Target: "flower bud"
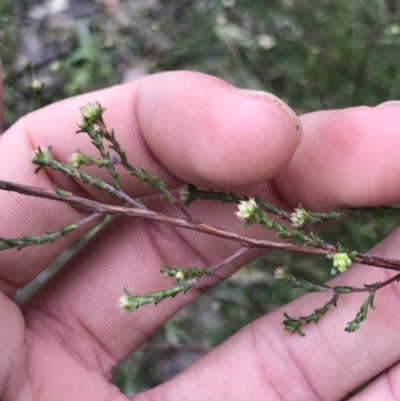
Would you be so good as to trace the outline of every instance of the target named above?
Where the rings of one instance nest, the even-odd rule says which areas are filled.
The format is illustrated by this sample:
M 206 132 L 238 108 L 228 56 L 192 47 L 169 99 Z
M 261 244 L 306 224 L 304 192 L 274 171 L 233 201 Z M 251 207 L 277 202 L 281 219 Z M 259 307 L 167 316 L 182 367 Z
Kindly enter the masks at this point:
M 118 303 L 118 307 L 125 313 L 129 313 L 133 310 L 135 306 L 135 302 L 127 295 L 124 295 L 120 297 Z
M 288 275 L 288 271 L 287 267 L 283 266 L 279 266 L 281 267 L 277 267 L 274 271 L 274 276 L 276 280 L 281 282 L 285 281 Z
M 307 221 L 309 217 L 309 216 L 303 209 L 297 208 L 289 215 L 289 217 L 291 222 L 293 226 L 297 228 L 301 228 Z
M 234 213 L 241 219 L 245 221 L 249 221 L 254 215 L 254 214 L 258 209 L 259 208 L 257 204 L 254 199 L 255 198 L 250 198 L 249 200 L 245 201 L 240 201 L 239 205 L 238 206 L 238 211 Z
M 93 121 L 96 121 L 101 119 L 103 110 L 98 102 L 94 103 L 89 103 L 85 106 L 81 108 L 82 114 L 85 119 Z
M 352 262 L 351 258 L 349 257 L 347 253 L 342 252 L 340 252 L 333 255 L 333 265 L 339 272 L 343 272 L 347 270 L 347 268 L 351 266 Z
M 71 156 L 70 158 L 70 162 L 72 166 L 76 168 L 84 164 L 86 160 L 80 152 L 74 152 Z
M 185 277 L 182 271 L 179 270 L 175 275 L 175 278 L 179 281 L 183 280 Z

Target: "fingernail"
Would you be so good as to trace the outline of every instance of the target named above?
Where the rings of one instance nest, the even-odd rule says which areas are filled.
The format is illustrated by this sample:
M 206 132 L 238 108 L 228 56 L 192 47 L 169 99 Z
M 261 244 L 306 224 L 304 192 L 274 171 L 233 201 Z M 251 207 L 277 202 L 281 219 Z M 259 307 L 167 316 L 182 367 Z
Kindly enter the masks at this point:
M 388 107 L 399 107 L 400 105 L 400 100 L 391 100 L 382 103 L 374 107 L 377 107 L 375 108 Z
M 301 139 L 303 135 L 303 130 L 302 125 L 299 118 L 293 110 L 285 103 L 280 99 L 274 95 L 270 93 L 262 91 L 257 90 L 245 89 L 239 89 L 240 92 L 247 96 L 262 97 L 268 100 L 278 108 L 285 113 L 294 124 L 296 126 L 297 132 Z

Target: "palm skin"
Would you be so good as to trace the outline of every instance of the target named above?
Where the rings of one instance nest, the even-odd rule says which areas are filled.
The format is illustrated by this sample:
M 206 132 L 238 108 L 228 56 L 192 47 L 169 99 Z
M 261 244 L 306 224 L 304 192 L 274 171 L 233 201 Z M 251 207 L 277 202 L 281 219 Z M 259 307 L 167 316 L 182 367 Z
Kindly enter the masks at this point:
M 0 179 L 51 189 L 53 185 L 106 202 L 113 201 L 101 193 L 47 170 L 35 176 L 30 161 L 31 153 L 39 145 L 52 145 L 57 158 L 65 162 L 76 149 L 95 155 L 88 138 L 75 132 L 81 106 L 97 100 L 107 110 L 104 116 L 108 126 L 114 128 L 131 161 L 138 166 L 144 165 L 172 188 L 178 188 L 183 181 L 216 189 L 240 191 L 249 195 L 256 194 L 271 203 L 292 207 L 300 202 L 308 209 L 325 210 L 345 206 L 372 206 L 399 202 L 400 105 L 396 103 L 311 113 L 297 118 L 289 108 L 274 97 L 255 92 L 241 91 L 214 77 L 192 72 L 173 72 L 149 76 L 134 82 L 59 102 L 24 117 L 6 132 L 0 142 Z M 145 306 L 127 317 L 115 307 L 124 286 L 139 294 L 166 286 L 158 271 L 159 265 L 210 266 L 233 253 L 238 245 L 193 232 L 137 220 L 115 219 L 30 299 L 18 307 L 11 299 L 16 289 L 28 283 L 83 231 L 73 234 L 53 244 L 0 253 L 0 395 L 3 401 L 101 400 L 116 401 L 128 399 L 110 382 L 112 368 L 141 344 L 171 316 L 211 285 L 231 274 L 255 255 L 251 255 L 223 269 L 199 288 L 155 306 Z M 306 338 L 285 336 L 281 330 L 282 311 L 278 310 L 253 322 L 187 370 L 161 386 L 134 397 L 134 401 L 183 400 L 340 400 L 359 385 L 382 372 L 368 387 L 356 396 L 355 400 L 400 399 L 397 381 L 400 352 L 398 336 L 400 325 L 397 287 L 393 284 L 378 294 L 377 309 L 358 333 L 350 335 L 342 331 L 361 299 L 351 296 L 317 325 L 308 327 Z M 86 214 L 65 204 L 1 192 L 0 226 L 5 237 L 18 237 L 24 234 L 36 234 L 82 219 Z M 232 206 L 198 202 L 189 209 L 197 219 L 232 230 L 243 230 Z M 393 273 L 374 268 L 355 266 L 334 280 L 356 285 L 383 280 Z M 150 208 L 176 214 L 170 205 L 151 196 L 147 189 L 122 174 L 122 188 L 132 197 L 145 199 Z M 303 315 L 321 304 L 320 295 L 304 296 L 284 308 L 290 313 Z M 398 231 L 372 250 L 376 254 L 391 258 L 400 258 Z M 272 236 L 248 227 L 248 235 Z M 107 180 L 106 171 L 99 176 Z

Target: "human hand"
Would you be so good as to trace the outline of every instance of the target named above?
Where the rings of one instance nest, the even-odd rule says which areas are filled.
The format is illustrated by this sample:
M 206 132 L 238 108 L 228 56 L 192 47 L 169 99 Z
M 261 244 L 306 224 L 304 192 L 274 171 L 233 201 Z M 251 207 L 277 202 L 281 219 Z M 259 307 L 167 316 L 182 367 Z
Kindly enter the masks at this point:
M 58 159 L 65 161 L 78 148 L 91 154 L 89 139 L 75 133 L 81 105 L 98 100 L 107 110 L 104 116 L 108 126 L 114 128 L 130 159 L 138 166 L 146 166 L 171 188 L 177 188 L 184 181 L 208 187 L 227 189 L 249 186 L 243 192 L 257 194 L 270 203 L 291 207 L 301 203 L 309 210 L 334 209 L 340 206 L 371 206 L 399 202 L 400 105 L 393 103 L 374 108 L 364 107 L 311 113 L 298 120 L 289 109 L 271 97 L 241 92 L 218 79 L 197 73 L 175 72 L 150 76 L 132 83 L 63 101 L 33 113 L 20 120 L 0 138 L 0 179 L 51 189 L 55 185 L 108 203 L 111 199 L 50 170 L 34 176 L 30 160 L 33 149 L 51 144 Z M 137 293 L 144 293 L 164 286 L 158 268 L 160 264 L 210 266 L 234 252 L 238 245 L 177 228 L 123 218 L 114 220 L 32 297 L 19 307 L 10 299 L 17 288 L 27 284 L 82 232 L 73 233 L 56 243 L 0 253 L 0 395 L 3 401 L 127 400 L 110 381 L 112 368 L 141 344 L 172 315 L 202 291 L 194 287 L 188 294 L 137 310 L 129 316 L 120 313 L 115 304 L 124 286 Z M 349 335 L 343 331 L 343 325 L 352 318 L 360 299 L 353 295 L 341 302 L 341 307 L 331 312 L 316 326 L 307 327 L 307 337 L 286 336 L 281 329 L 282 311 L 278 310 L 252 323 L 194 365 L 165 384 L 135 397 L 134 401 L 179 400 L 339 400 L 365 381 L 385 371 L 354 400 L 396 399 L 399 351 L 398 342 L 399 315 L 397 287 L 393 285 L 379 291 L 379 313 L 372 313 L 359 332 Z M 1 192 L 0 233 L 11 237 L 39 233 L 79 220 L 85 214 L 66 204 Z M 195 218 L 233 230 L 241 230 L 241 223 L 233 214 L 232 205 L 219 205 L 199 202 L 190 207 Z M 333 280 L 357 285 L 384 280 L 391 272 L 356 265 Z M 303 315 L 320 305 L 319 294 L 305 296 L 285 307 L 289 314 Z M 400 251 L 395 248 L 400 236 L 397 230 L 372 252 L 390 258 L 399 258 Z M 146 197 L 149 193 L 122 174 L 121 185 L 134 198 Z M 238 263 L 224 268 L 207 282 L 206 287 L 230 275 L 249 259 L 243 259 Z M 154 198 L 145 200 L 151 209 L 168 212 L 171 205 Z M 301 125 L 305 134 L 299 148 Z M 106 172 L 98 174 L 106 179 Z

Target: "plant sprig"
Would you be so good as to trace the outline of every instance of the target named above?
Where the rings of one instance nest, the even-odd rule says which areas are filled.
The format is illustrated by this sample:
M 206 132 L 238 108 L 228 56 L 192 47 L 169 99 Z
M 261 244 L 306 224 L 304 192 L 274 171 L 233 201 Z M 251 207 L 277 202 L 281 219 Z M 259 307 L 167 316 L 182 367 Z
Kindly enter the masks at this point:
M 326 292 L 332 294 L 332 298 L 320 308 L 316 309 L 309 315 L 300 317 L 297 319 L 291 317 L 285 311 L 284 315 L 285 319 L 283 322 L 284 330 L 290 334 L 297 333 L 303 336 L 305 335 L 301 328 L 303 326 L 310 323 L 318 323 L 321 318 L 325 315 L 332 306 L 336 307 L 340 297 L 344 295 L 364 292 L 368 293 L 368 297 L 362 304 L 354 319 L 347 324 L 345 331 L 350 333 L 355 331 L 359 328 L 361 323 L 366 319 L 370 308 L 375 309 L 374 300 L 376 291 L 392 283 L 400 280 L 400 274 L 397 274 L 385 281 L 371 284 L 365 284 L 364 287 L 340 286 L 329 286 L 325 284 L 314 284 L 303 278 L 294 276 L 288 268 L 284 266 L 275 269 L 275 277 L 278 281 L 286 283 L 298 288 L 304 288 L 309 292 Z
M 75 164 L 88 166 L 93 165 L 97 165 L 100 167 L 105 167 L 110 173 L 113 179 L 113 185 L 118 191 L 120 188 L 119 175 L 116 171 L 115 166 L 119 165 L 125 168 L 130 175 L 152 188 L 162 192 L 161 198 L 164 199 L 178 207 L 188 220 L 195 221 L 184 205 L 179 202 L 169 190 L 163 181 L 156 176 L 150 173 L 145 167 L 137 168 L 132 165 L 129 161 L 126 152 L 122 148 L 115 135 L 114 130 L 108 130 L 103 118 L 103 114 L 105 110 L 98 102 L 96 102 L 81 108 L 83 118 L 78 124 L 80 129 L 76 133 L 87 133 L 91 139 L 93 144 L 99 151 L 101 158 L 97 159 L 93 158 L 78 151 L 73 156 Z M 104 140 L 108 141 L 108 147 L 104 144 Z M 117 153 L 110 153 L 109 149 Z
M 111 205 L 77 196 L 58 187 L 50 191 L 0 180 L 0 190 L 12 191 L 25 195 L 39 197 L 67 203 L 87 209 L 92 215 L 77 223 L 68 225 L 40 236 L 25 236 L 21 238 L 7 239 L 0 236 L 0 250 L 15 248 L 19 249 L 48 242 L 53 242 L 82 226 L 93 219 L 110 214 L 146 219 L 204 233 L 236 242 L 241 245 L 238 250 L 214 266 L 201 268 L 194 267 L 184 268 L 162 266 L 161 271 L 164 276 L 173 277 L 175 280 L 170 288 L 138 295 L 126 289 L 124 295 L 120 298 L 119 305 L 123 311 L 130 312 L 137 308 L 151 303 L 157 304 L 163 300 L 186 292 L 200 281 L 238 258 L 250 249 L 255 248 L 272 249 L 319 255 L 332 259 L 332 274 L 343 273 L 353 262 L 400 271 L 400 261 L 359 253 L 340 244 L 332 245 L 323 240 L 317 231 L 321 223 L 346 217 L 354 218 L 366 215 L 377 217 L 400 214 L 400 208 L 384 206 L 376 208 L 342 209 L 325 213 L 308 211 L 301 205 L 291 212 L 279 206 L 274 206 L 257 197 L 240 196 L 232 192 L 228 193 L 201 190 L 191 184 L 184 184 L 181 190 L 182 203 L 177 199 L 163 182 L 144 167 L 137 168 L 129 162 L 127 155 L 116 138 L 114 131 L 107 128 L 103 118 L 104 109 L 96 102 L 82 108 L 83 119 L 79 124 L 79 132 L 86 132 L 101 156 L 95 157 L 85 154 L 79 150 L 72 155 L 69 164 L 55 160 L 52 156 L 50 147 L 39 147 L 32 160 L 37 167 L 36 172 L 47 166 L 73 178 L 125 200 L 130 207 Z M 277 278 L 296 287 L 302 287 L 311 292 L 329 292 L 332 296 L 330 300 L 307 316 L 293 318 L 285 313 L 284 327 L 287 332 L 303 334 L 302 327 L 310 323 L 317 323 L 343 295 L 359 292 L 367 292 L 368 296 L 361 306 L 355 318 L 349 322 L 345 330 L 351 332 L 357 330 L 366 318 L 370 309 L 374 307 L 375 293 L 382 288 L 400 279 L 400 273 L 385 281 L 368 285 L 361 288 L 346 286 L 329 286 L 325 284 L 314 284 L 302 278 L 294 277 L 287 268 L 277 270 Z M 236 216 L 244 221 L 244 227 L 258 223 L 262 228 L 274 231 L 278 237 L 286 241 L 275 241 L 245 236 L 198 221 L 191 214 L 186 207 L 196 200 L 210 200 L 225 203 L 234 203 L 238 205 Z M 184 213 L 184 219 L 147 209 L 139 200 L 130 198 L 121 188 L 117 166 L 123 167 L 130 176 L 160 192 L 160 198 L 172 203 Z M 89 166 L 108 169 L 112 179 L 112 185 L 80 169 Z M 277 216 L 276 220 L 271 215 Z
M 134 207 L 144 207 L 141 204 L 129 197 L 126 193 L 119 189 L 119 186 L 115 187 L 103 181 L 96 177 L 93 177 L 87 173 L 80 170 L 70 165 L 58 161 L 53 158 L 51 152 L 51 147 L 45 148 L 39 147 L 34 153 L 32 160 L 33 163 L 38 166 L 35 171 L 37 173 L 46 166 L 63 173 L 69 177 L 81 180 L 86 184 L 93 186 L 95 188 L 105 190 L 109 193 L 123 199 Z
M 175 281 L 172 287 L 164 290 L 143 295 L 135 295 L 133 294 L 125 288 L 124 290 L 125 294 L 119 300 L 119 306 L 122 311 L 126 313 L 130 313 L 135 309 L 148 304 L 153 303 L 156 305 L 163 300 L 170 297 L 174 297 L 182 292 L 186 294 L 188 290 L 198 283 L 202 278 L 209 276 L 241 256 L 250 249 L 244 245 L 232 255 L 210 268 L 203 268 L 191 267 L 183 269 L 176 266 L 172 268 L 162 265 L 160 269 L 162 275 L 169 277 L 174 277 Z
M 130 313 L 135 309 L 148 304 L 153 303 L 156 305 L 163 300 L 170 297 L 174 297 L 182 292 L 186 294 L 188 290 L 200 281 L 203 277 L 211 275 L 212 273 L 211 269 L 206 268 L 200 269 L 195 267 L 191 267 L 186 269 L 181 269 L 176 266 L 170 269 L 163 265 L 162 265 L 160 270 L 163 275 L 176 278 L 176 279 L 172 287 L 161 291 L 151 293 L 147 293 L 144 295 L 135 295 L 133 294 L 125 288 L 124 289 L 125 294 L 119 300 L 118 304 L 121 310 L 126 313 Z
M 107 134 L 107 131 L 102 128 L 105 127 L 103 116 L 104 110 L 97 101 L 96 103 L 85 105 L 87 106 L 81 108 L 83 119 L 78 124 L 80 129 L 76 133 L 86 133 L 91 139 L 92 144 L 97 148 L 103 160 L 107 160 L 110 161 L 110 154 L 103 141 Z M 104 166 L 109 172 L 112 177 L 114 187 L 120 190 L 119 175 L 116 171 L 115 166 L 112 162 L 104 164 Z
M 330 211 L 325 213 L 321 212 L 314 212 L 306 210 L 301 204 L 291 212 L 285 210 L 278 205 L 274 206 L 270 205 L 255 195 L 253 199 L 260 209 L 264 211 L 281 217 L 285 220 L 290 221 L 294 227 L 306 229 L 306 228 L 334 220 L 340 220 L 347 217 L 354 218 L 369 216 L 376 218 L 391 216 L 400 215 L 400 205 L 390 206 L 369 207 L 357 208 L 340 208 L 335 211 Z M 218 201 L 224 203 L 233 203 L 238 204 L 243 201 L 249 201 L 251 198 L 247 196 L 241 196 L 232 192 L 227 193 L 210 190 L 201 190 L 194 185 L 185 183 L 181 190 L 181 196 L 187 206 L 196 201 L 207 200 Z
M 316 231 L 309 232 L 304 229 L 297 229 L 296 225 L 292 228 L 280 223 L 269 216 L 265 210 L 265 201 L 263 207 L 258 206 L 261 201 L 257 202 L 254 197 L 247 200 L 240 201 L 236 215 L 245 222 L 245 227 L 254 224 L 260 224 L 262 228 L 270 230 L 275 232 L 278 238 L 289 239 L 294 243 L 298 243 L 305 247 L 309 246 L 328 250 L 334 253 L 338 251 L 339 245 L 336 247 L 323 241 Z
M 85 225 L 93 220 L 97 219 L 102 215 L 99 213 L 95 213 L 87 217 L 76 223 L 70 224 L 63 227 L 57 230 L 51 231 L 47 231 L 44 235 L 40 236 L 24 236 L 21 238 L 11 239 L 7 239 L 0 236 L 0 251 L 7 250 L 7 249 L 16 248 L 20 250 L 26 247 L 34 245 L 41 245 L 48 242 L 53 243 L 57 240 L 65 236 L 71 232 Z

